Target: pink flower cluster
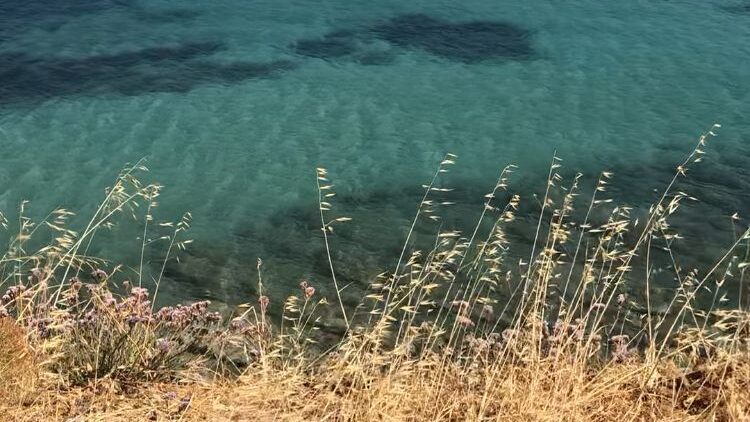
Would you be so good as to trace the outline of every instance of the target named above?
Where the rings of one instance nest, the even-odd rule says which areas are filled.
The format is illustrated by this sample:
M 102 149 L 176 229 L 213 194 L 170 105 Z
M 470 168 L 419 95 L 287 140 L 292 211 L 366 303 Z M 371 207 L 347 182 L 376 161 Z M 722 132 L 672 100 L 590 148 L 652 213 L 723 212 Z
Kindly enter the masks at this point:
M 220 322 L 222 318 L 218 312 L 209 312 L 208 307 L 211 301 L 199 301 L 187 306 L 178 305 L 174 307 L 170 306 L 164 307 L 160 309 L 156 312 L 155 317 L 156 321 L 165 323 L 166 326 L 171 327 L 184 329 L 191 325 L 198 323 L 206 323 L 210 324 Z

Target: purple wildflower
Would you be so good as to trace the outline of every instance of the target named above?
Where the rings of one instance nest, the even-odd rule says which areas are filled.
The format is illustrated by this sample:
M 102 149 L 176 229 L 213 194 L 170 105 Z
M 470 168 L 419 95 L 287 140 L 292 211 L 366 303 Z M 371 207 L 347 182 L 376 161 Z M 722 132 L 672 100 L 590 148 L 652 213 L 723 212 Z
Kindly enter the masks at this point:
M 315 287 L 311 286 L 307 286 L 304 290 L 304 296 L 306 300 L 307 300 L 311 299 L 314 295 L 316 290 L 315 291 Z
M 26 290 L 26 287 L 22 285 L 17 285 L 9 288 L 6 292 L 2 297 L 3 304 L 7 304 L 16 299 L 22 296 Z
M 132 327 L 138 323 L 141 322 L 141 318 L 139 316 L 132 314 L 126 319 L 126 322 Z
M 32 283 L 38 283 L 44 279 L 46 278 L 45 275 L 45 271 L 39 268 L 35 268 L 30 271 L 30 274 L 28 280 Z
M 178 412 L 182 412 L 186 410 L 188 407 L 190 403 L 190 399 L 189 397 L 185 397 L 181 399 L 179 404 L 178 407 Z
M 170 341 L 164 338 L 160 338 L 156 340 L 156 348 L 162 353 L 168 353 L 171 347 Z
M 108 275 L 104 270 L 100 269 L 95 269 L 95 270 L 91 272 L 91 277 L 97 281 L 101 282 L 107 278 L 108 278 Z
M 242 331 L 248 324 L 246 320 L 245 320 L 241 317 L 238 317 L 234 318 L 230 321 L 229 328 L 234 331 Z
M 140 287 L 133 287 L 131 290 L 131 297 L 138 301 L 144 301 L 148 298 L 149 294 L 148 290 L 144 288 Z

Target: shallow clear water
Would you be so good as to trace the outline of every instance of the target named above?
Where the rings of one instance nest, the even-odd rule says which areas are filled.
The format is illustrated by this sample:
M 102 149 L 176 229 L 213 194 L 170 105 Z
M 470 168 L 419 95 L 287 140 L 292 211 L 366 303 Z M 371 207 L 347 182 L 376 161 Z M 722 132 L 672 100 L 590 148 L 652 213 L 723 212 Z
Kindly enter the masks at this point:
M 0 209 L 11 211 L 24 198 L 38 215 L 58 205 L 81 211 L 93 207 L 123 164 L 147 157 L 152 178 L 167 186 L 156 217 L 169 220 L 191 210 L 195 243 L 181 266 L 170 269 L 167 292 L 180 297 L 210 297 L 234 303 L 253 296 L 257 257 L 263 257 L 272 293 L 288 291 L 305 275 L 325 285 L 327 270 L 318 228 L 314 168 L 328 167 L 339 195 L 335 209 L 355 219 L 334 240 L 334 259 L 345 281 L 365 280 L 395 261 L 424 184 L 446 151 L 461 157 L 444 184 L 456 188 L 454 217 L 446 225 L 468 222 L 481 211 L 482 198 L 503 166 L 517 163 L 515 186 L 530 204 L 544 187 L 547 166 L 555 150 L 571 175 L 575 169 L 593 177 L 604 169 L 616 172 L 614 195 L 636 206 L 646 206 L 700 133 L 718 121 L 724 126 L 688 187 L 701 201 L 683 222 L 685 248 L 696 262 L 707 263 L 731 237 L 728 215 L 750 211 L 750 145 L 750 5 L 728 1 L 488 1 L 253 1 L 183 2 L 112 0 L 58 2 L 9 0 L 0 3 Z M 116 257 L 138 251 L 137 226 L 129 236 L 99 247 Z

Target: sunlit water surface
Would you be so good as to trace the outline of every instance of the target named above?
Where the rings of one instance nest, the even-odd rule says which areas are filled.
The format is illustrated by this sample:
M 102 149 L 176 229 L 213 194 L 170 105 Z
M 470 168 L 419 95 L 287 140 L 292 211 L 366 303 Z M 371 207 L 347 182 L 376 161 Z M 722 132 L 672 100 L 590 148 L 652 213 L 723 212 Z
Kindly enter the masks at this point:
M 366 284 L 376 273 L 394 266 L 422 191 L 445 152 L 460 156 L 439 186 L 455 188 L 442 228 L 470 230 L 502 166 L 518 164 L 510 189 L 521 193 L 527 212 L 539 212 L 533 193 L 542 194 L 552 154 L 563 159 L 561 172 L 568 180 L 578 171 L 584 173 L 582 188 L 588 191 L 602 169 L 615 172 L 610 195 L 643 211 L 702 133 L 716 121 L 724 125 L 707 149 L 707 158 L 681 188 L 700 199 L 679 220 L 686 267 L 709 265 L 732 240 L 731 213 L 747 216 L 749 210 L 750 4 L 721 0 L 549 1 L 320 1 L 104 1 L 7 1 L 0 2 L 0 209 L 12 214 L 22 199 L 30 199 L 29 212 L 39 217 L 58 205 L 89 214 L 123 165 L 145 158 L 152 172 L 146 178 L 166 186 L 155 214 L 157 221 L 178 219 L 184 211 L 192 212 L 191 246 L 181 265 L 168 265 L 163 298 L 210 298 L 231 304 L 255 299 L 258 257 L 264 260 L 266 284 L 275 298 L 291 292 L 301 277 L 310 277 L 322 292 L 332 295 L 320 231 L 314 168 L 326 166 L 335 185 L 334 213 L 354 217 L 332 237 L 332 255 L 342 283 Z M 98 252 L 137 266 L 142 225 L 130 223 L 95 246 Z M 534 217 L 522 215 L 510 231 L 525 254 Z M 155 267 L 166 244 L 157 241 L 146 250 Z M 362 291 L 352 287 L 343 294 L 350 303 L 358 301 Z M 418 232 L 425 239 L 438 225 L 419 225 Z M 664 281 L 662 294 L 670 295 L 674 285 Z

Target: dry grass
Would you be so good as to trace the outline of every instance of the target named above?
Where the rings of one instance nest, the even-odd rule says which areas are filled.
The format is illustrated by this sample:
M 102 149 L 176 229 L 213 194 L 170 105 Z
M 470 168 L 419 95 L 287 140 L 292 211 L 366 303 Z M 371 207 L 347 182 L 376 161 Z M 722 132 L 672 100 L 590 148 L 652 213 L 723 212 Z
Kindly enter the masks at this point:
M 375 377 L 367 386 L 336 388 L 342 374 L 312 375 L 280 370 L 247 374 L 235 380 L 210 383 L 147 383 L 126 387 L 105 381 L 94 387 L 81 387 L 65 390 L 53 388 L 35 391 L 36 400 L 23 406 L 0 407 L 9 420 L 64 420 L 86 414 L 86 420 L 291 420 L 555 420 L 748 420 L 750 364 L 746 361 L 725 362 L 721 367 L 689 371 L 663 363 L 643 387 L 644 377 L 652 369 L 641 362 L 624 364 L 587 374 L 571 364 L 553 365 L 533 370 L 522 366 L 507 367 L 495 372 L 475 373 L 452 364 L 440 366 L 439 362 L 412 362 L 386 376 Z
M 456 159 L 447 155 L 426 187 L 396 266 L 371 284 L 371 291 L 355 310 L 343 307 L 332 254 L 327 254 L 336 305 L 347 328 L 340 341 L 317 345 L 321 308 L 327 304 L 308 280 L 300 283 L 300 291 L 281 304 L 265 295 L 262 265 L 258 262 L 258 304 L 243 306 L 222 322 L 201 303 L 178 308 L 153 309 L 161 275 L 152 278 L 153 294 L 137 286 L 124 287 L 119 271 L 101 272 L 102 261 L 85 256 L 96 232 L 108 226 L 116 213 L 146 210 L 145 240 L 152 228 L 158 185 L 142 186 L 135 177 L 138 165 L 122 173 L 85 230 L 75 233 L 64 228 L 65 211 L 54 213 L 46 226 L 52 233 L 50 244 L 28 254 L 28 241 L 38 226 L 23 218 L 3 260 L 3 283 L 9 285 L 0 310 L 0 374 L 7 387 L 0 399 L 2 420 L 278 420 L 381 421 L 596 420 L 750 420 L 750 313 L 739 304 L 731 308 L 727 303 L 745 283 L 750 236 L 747 228 L 735 227 L 737 235 L 709 269 L 684 269 L 677 265 L 679 235 L 670 220 L 691 196 L 680 190 L 679 183 L 703 156 L 709 131 L 680 165 L 657 201 L 637 219 L 628 206 L 615 206 L 606 195 L 612 174 L 604 172 L 579 211 L 580 176 L 564 179 L 557 157 L 552 162 L 544 195 L 540 200 L 532 250 L 518 264 L 508 259 L 512 245 L 504 231 L 514 220 L 522 197 L 508 192 L 513 166 L 502 171 L 475 226 L 464 232 L 439 230 L 432 248 L 416 250 L 412 239 L 416 226 L 438 220 L 440 208 L 448 205 L 440 179 Z M 350 219 L 332 216 L 334 193 L 325 169 L 317 169 L 321 226 L 327 251 L 334 226 Z M 670 269 L 678 288 L 668 304 L 655 303 L 651 296 L 655 265 Z M 164 237 L 167 260 L 188 243 L 180 238 L 190 222 L 188 216 L 176 224 L 161 224 L 174 230 Z M 281 321 L 270 321 L 269 312 L 274 305 L 284 312 Z M 81 280 L 90 271 L 92 282 L 84 293 Z M 144 281 L 143 245 L 137 280 Z M 712 305 L 708 308 L 695 305 L 704 295 Z
M 33 352 L 28 346 L 24 330 L 7 318 L 0 318 L 0 380 L 3 380 L 3 387 L 0 393 L 0 402 L 15 403 L 23 403 L 29 399 L 28 395 L 36 386 L 38 379 L 38 365 L 34 358 Z

